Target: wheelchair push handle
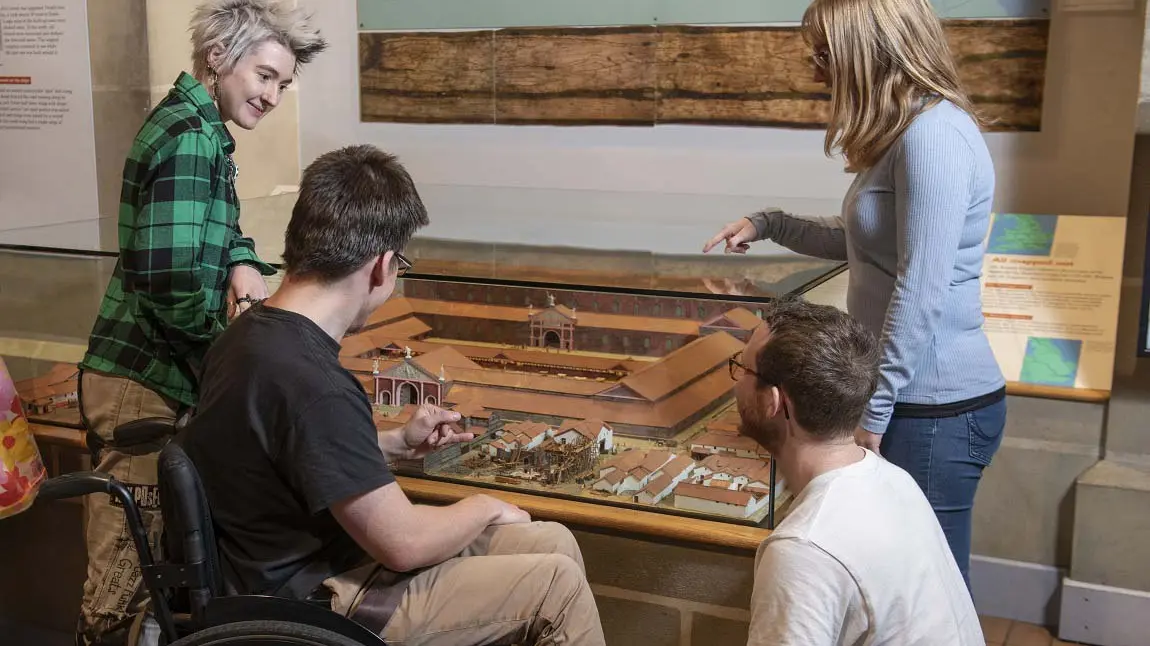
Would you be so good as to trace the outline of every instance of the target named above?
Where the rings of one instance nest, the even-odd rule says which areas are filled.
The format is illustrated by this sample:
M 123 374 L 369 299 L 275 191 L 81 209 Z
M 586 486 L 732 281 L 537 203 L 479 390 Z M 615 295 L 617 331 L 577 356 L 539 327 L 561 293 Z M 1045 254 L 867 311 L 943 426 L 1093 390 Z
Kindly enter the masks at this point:
M 58 500 L 79 497 L 94 493 L 110 493 L 113 480 L 110 475 L 104 473 L 90 472 L 76 472 L 50 478 L 43 482 L 37 497 L 42 500 Z

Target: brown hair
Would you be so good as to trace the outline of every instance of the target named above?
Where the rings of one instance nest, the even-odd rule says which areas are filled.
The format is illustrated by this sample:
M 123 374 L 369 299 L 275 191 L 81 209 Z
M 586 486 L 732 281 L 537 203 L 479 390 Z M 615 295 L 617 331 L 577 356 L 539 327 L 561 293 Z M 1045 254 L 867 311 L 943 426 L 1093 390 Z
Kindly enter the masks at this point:
M 811 304 L 796 298 L 775 301 L 764 310 L 763 324 L 769 333 L 767 340 L 754 362 L 759 384 L 776 386 L 788 396 L 793 404 L 792 414 L 800 426 L 814 437 L 832 439 L 852 434 L 877 386 L 880 351 L 876 338 L 849 314 L 831 306 Z
M 286 231 L 283 257 L 286 271 L 289 275 L 314 277 L 324 282 L 334 282 L 352 274 L 370 260 L 388 251 L 400 252 L 420 227 L 429 224 L 429 217 L 412 179 L 396 157 L 369 145 L 356 145 L 329 152 L 317 158 L 303 172 L 299 194 Z

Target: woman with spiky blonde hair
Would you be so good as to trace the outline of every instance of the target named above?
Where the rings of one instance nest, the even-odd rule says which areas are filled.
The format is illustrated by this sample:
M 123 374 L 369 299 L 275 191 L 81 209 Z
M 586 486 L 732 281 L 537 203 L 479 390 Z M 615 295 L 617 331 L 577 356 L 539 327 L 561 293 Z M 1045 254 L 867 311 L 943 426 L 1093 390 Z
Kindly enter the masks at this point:
M 240 232 L 233 138 L 225 124 L 251 130 L 275 107 L 300 68 L 327 46 L 306 15 L 289 0 L 211 0 L 198 6 L 192 17 L 192 73 L 180 73 L 168 95 L 152 111 L 136 136 L 124 168 L 119 222 L 120 254 L 90 336 L 88 351 L 80 364 L 80 405 L 95 465 L 133 488 L 151 536 L 159 536 L 161 522 L 156 491 L 156 458 L 169 436 L 125 440 L 115 429 L 126 423 L 148 417 L 176 420 L 197 403 L 197 376 L 206 351 L 230 319 L 269 293 L 263 277 L 276 272 L 256 255 L 253 241 Z M 139 617 L 147 596 L 141 587 L 137 556 L 126 536 L 124 511 L 112 505 L 107 496 L 86 499 L 88 568 L 78 625 L 77 644 L 125 644 L 134 617 Z
M 802 254 L 849 262 L 848 310 L 882 340 L 883 352 L 878 387 L 856 431 L 856 442 L 910 472 L 931 502 L 967 586 L 973 500 L 980 477 L 1001 442 L 1006 415 L 1005 382 L 983 329 L 980 278 L 995 186 L 994 166 L 980 131 L 980 120 L 962 86 L 940 22 L 928 0 L 814 0 L 803 17 L 802 34 L 812 51 L 816 79 L 830 86 L 830 116 L 825 141 L 826 154 L 841 153 L 854 180 L 844 199 L 840 217 L 799 217 L 771 208 L 730 224 L 705 245 L 704 252 L 725 241 L 726 252 L 744 253 L 753 241 L 769 239 Z

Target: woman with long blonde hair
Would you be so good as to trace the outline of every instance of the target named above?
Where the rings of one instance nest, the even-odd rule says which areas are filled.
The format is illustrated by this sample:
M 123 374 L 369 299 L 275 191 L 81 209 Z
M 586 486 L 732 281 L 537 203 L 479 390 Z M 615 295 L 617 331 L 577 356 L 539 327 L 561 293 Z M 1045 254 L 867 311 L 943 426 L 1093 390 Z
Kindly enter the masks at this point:
M 814 0 L 804 15 L 801 32 L 811 49 L 816 78 L 831 88 L 830 115 L 825 141 L 826 154 L 841 153 L 855 178 L 844 199 L 840 217 L 800 217 L 772 208 L 730 223 L 705 245 L 704 253 L 724 241 L 726 252 L 745 253 L 752 241 L 769 239 L 801 254 L 849 262 L 848 311 L 880 338 L 883 349 L 879 385 L 855 433 L 857 443 L 910 472 L 933 507 L 968 587 L 972 508 L 980 476 L 1000 445 L 1006 417 L 1005 382 L 983 329 L 980 277 L 995 185 L 994 167 L 980 131 L 980 120 L 963 89 L 941 25 L 928 0 Z

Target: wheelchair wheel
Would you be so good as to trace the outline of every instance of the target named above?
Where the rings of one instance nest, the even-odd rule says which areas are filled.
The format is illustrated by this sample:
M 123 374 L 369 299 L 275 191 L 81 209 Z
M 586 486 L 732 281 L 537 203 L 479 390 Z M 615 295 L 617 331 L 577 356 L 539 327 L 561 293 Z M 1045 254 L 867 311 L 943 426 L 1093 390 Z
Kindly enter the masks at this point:
M 364 646 L 363 642 L 358 641 L 331 631 L 305 624 L 283 621 L 253 620 L 226 624 L 210 628 L 185 636 L 169 646 L 243 646 L 248 644 L 262 646 Z

